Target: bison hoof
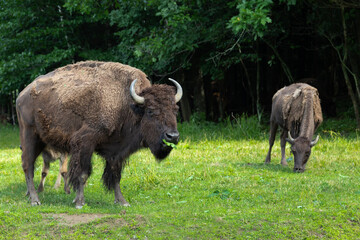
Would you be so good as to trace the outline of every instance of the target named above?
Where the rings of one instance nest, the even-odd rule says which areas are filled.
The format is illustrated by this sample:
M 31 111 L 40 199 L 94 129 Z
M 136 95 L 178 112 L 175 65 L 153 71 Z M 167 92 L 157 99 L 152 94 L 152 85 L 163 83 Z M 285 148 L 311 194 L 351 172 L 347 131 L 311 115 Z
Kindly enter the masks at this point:
M 288 166 L 288 163 L 285 161 L 281 161 L 281 165 L 284 166 Z
M 127 201 L 123 201 L 115 200 L 114 203 L 116 204 L 120 204 L 122 206 L 126 207 L 130 207 L 130 205 Z
M 85 200 L 83 198 L 79 198 L 77 197 L 73 200 L 73 204 L 74 202 L 75 204 L 76 209 L 81 209 L 85 204 Z
M 36 192 L 32 193 L 29 193 L 30 196 L 29 197 L 31 204 L 31 206 L 34 206 L 41 205 L 41 203 L 39 199 L 37 194 L 36 193 Z
M 36 206 L 41 205 L 40 201 L 38 200 L 36 201 L 31 201 L 31 206 Z
M 83 205 L 76 205 L 76 209 L 82 209 Z
M 82 209 L 82 207 L 86 204 L 83 202 L 79 203 L 76 203 L 75 205 L 76 209 Z

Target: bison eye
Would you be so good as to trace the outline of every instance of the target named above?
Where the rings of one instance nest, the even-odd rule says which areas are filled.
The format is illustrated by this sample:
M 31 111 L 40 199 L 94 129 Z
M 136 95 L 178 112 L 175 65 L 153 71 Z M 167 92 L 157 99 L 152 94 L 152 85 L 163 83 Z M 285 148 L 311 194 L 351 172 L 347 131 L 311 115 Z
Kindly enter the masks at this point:
M 146 112 L 147 115 L 149 116 L 153 116 L 154 113 L 153 112 L 151 109 L 147 109 Z
M 160 113 L 160 111 L 156 109 L 148 109 L 147 108 L 146 113 L 149 117 L 152 117 L 154 115 L 159 115 Z

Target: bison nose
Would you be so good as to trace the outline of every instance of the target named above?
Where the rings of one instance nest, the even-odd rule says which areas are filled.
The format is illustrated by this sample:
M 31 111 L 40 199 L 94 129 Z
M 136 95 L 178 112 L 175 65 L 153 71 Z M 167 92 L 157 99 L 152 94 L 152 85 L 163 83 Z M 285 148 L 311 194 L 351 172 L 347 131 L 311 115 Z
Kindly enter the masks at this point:
M 164 137 L 166 141 L 172 143 L 177 144 L 179 139 L 179 133 L 176 131 L 172 131 L 174 132 L 169 132 L 165 133 L 165 137 Z

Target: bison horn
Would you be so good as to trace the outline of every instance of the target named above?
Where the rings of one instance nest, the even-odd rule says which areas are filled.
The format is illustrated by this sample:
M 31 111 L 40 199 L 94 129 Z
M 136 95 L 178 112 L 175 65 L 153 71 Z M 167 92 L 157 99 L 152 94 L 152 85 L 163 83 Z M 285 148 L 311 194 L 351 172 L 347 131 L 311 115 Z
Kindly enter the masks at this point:
M 319 139 L 319 135 L 317 135 L 316 139 L 312 141 L 311 140 L 310 146 L 312 147 L 316 145 Z
M 294 144 L 294 140 L 295 141 L 292 137 L 290 131 L 288 131 L 288 139 L 287 139 L 289 143 Z
M 183 93 L 182 87 L 181 86 L 178 82 L 173 79 L 169 78 L 169 80 L 173 82 L 175 85 L 177 89 L 177 92 L 175 96 L 175 101 L 176 103 L 180 101 L 182 97 Z
M 137 80 L 136 78 L 131 84 L 130 88 L 130 92 L 132 97 L 136 103 L 140 104 L 144 104 L 145 100 L 144 97 L 142 97 L 138 95 L 137 94 L 135 91 L 135 84 Z

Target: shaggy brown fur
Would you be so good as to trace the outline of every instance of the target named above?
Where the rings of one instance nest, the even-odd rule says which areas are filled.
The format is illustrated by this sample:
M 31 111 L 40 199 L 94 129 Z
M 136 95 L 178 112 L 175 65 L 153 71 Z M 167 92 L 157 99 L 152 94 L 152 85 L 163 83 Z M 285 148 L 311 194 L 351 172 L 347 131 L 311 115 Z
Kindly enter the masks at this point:
M 281 88 L 273 97 L 273 102 L 277 102 L 282 103 L 282 111 L 284 126 L 287 129 L 291 129 L 295 134 L 300 132 L 300 128 L 302 121 L 303 117 L 306 117 L 307 115 L 304 111 L 307 103 L 312 106 L 313 110 L 313 116 L 315 124 L 315 129 L 321 124 L 323 120 L 322 113 L 319 96 L 317 89 L 306 84 L 297 83 L 292 86 L 296 89 L 292 92 L 289 92 L 288 87 Z M 292 124 L 292 126 L 288 125 Z
M 33 205 L 39 204 L 38 196 L 33 192 L 33 165 L 36 157 L 43 149 L 47 145 L 61 152 L 68 152 L 71 156 L 69 167 L 69 181 L 77 192 L 75 202 L 77 207 L 81 207 L 84 203 L 83 194 L 83 187 L 92 170 L 91 158 L 93 151 L 97 152 L 105 158 L 106 164 L 103 176 L 104 183 L 107 188 L 115 190 L 115 201 L 124 205 L 128 205 L 121 193 L 119 182 L 121 178 L 121 171 L 128 156 L 142 147 L 149 147 L 157 159 L 164 159 L 172 149 L 163 143 L 163 139 L 168 139 L 176 144 L 178 140 L 176 117 L 177 108 L 174 97 L 175 93 L 173 86 L 161 85 L 151 85 L 145 74 L 138 69 L 118 63 L 88 61 L 65 66 L 43 76 L 39 77 L 21 92 L 17 100 L 17 108 L 20 130 L 21 143 L 23 147 L 22 161 L 31 201 Z M 130 85 L 136 78 L 135 92 L 146 99 L 144 104 L 140 105 L 134 102 L 129 91 Z
M 302 172 L 310 154 L 312 145 L 312 138 L 314 133 L 323 120 L 319 96 L 317 89 L 306 84 L 300 83 L 296 83 L 281 89 L 273 96 L 272 111 L 270 121 L 270 127 L 269 150 L 265 162 L 269 164 L 271 157 L 271 150 L 275 137 L 278 124 L 283 130 L 281 137 L 281 145 L 282 157 L 281 162 L 283 165 L 287 165 L 285 158 L 285 141 L 289 141 L 292 145 L 292 150 L 294 154 L 295 162 L 294 170 Z M 288 131 L 295 140 L 294 142 L 286 139 Z

